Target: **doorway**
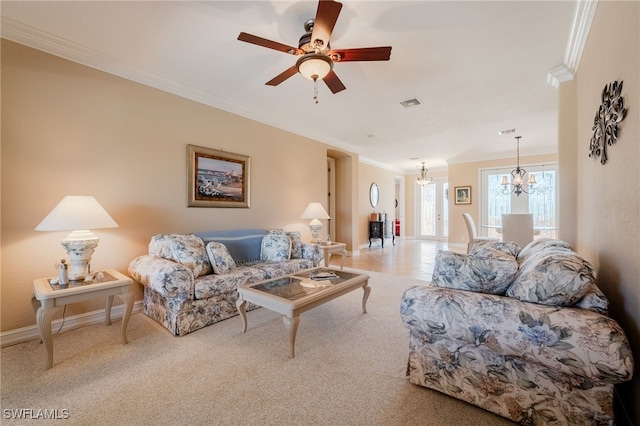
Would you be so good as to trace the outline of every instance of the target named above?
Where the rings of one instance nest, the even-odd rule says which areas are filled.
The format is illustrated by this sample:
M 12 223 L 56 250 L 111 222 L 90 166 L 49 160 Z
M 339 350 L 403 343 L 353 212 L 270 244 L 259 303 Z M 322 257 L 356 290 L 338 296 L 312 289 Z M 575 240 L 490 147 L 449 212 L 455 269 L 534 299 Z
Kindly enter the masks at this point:
M 393 227 L 392 231 L 397 239 L 403 235 L 404 235 L 404 230 L 406 225 L 404 216 L 405 216 L 404 188 L 404 176 L 395 176 L 395 205 L 394 214 L 395 212 Z
M 416 239 L 421 239 L 439 241 L 447 241 L 449 232 L 448 192 L 448 181 L 445 179 L 435 179 L 427 185 L 419 185 L 416 183 L 416 235 Z

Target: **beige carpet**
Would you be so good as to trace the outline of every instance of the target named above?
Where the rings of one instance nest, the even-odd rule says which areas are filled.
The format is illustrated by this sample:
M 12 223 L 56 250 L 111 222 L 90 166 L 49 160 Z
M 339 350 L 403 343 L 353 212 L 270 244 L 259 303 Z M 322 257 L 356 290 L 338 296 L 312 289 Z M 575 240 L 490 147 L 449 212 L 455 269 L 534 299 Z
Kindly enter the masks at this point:
M 296 343 L 296 358 L 288 359 L 287 335 L 281 316 L 264 308 L 248 312 L 248 332 L 241 334 L 242 319 L 237 316 L 182 337 L 176 337 L 141 313 L 132 316 L 128 329 L 129 345 L 119 343 L 120 320 L 111 326 L 95 325 L 63 333 L 54 337 L 54 368 L 44 371 L 45 348 L 35 340 L 1 350 L 1 386 L 2 424 L 34 423 L 7 419 L 7 409 L 58 410 L 58 415 L 69 412 L 64 424 L 245 425 L 489 425 L 513 424 L 505 419 L 433 391 L 409 383 L 405 376 L 409 334 L 402 324 L 399 313 L 400 298 L 404 289 L 421 281 L 370 272 L 371 294 L 366 315 L 361 312 L 362 291 L 357 290 L 302 315 Z

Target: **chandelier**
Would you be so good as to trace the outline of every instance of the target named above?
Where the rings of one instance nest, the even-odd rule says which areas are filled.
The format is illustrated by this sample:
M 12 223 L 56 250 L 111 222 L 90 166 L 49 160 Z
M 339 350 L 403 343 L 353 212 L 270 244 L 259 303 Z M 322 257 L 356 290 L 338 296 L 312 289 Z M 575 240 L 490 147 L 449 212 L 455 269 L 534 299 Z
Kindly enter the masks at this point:
M 516 196 L 518 196 L 522 193 L 534 193 L 536 189 L 532 186 L 537 183 L 534 175 L 529 173 L 529 178 L 527 182 L 528 186 L 528 190 L 525 189 L 524 184 L 524 178 L 527 171 L 519 166 L 519 145 L 521 136 L 517 136 L 515 137 L 517 144 L 517 167 L 511 172 L 512 180 L 512 186 L 510 190 L 509 185 L 509 180 L 507 176 L 503 176 L 502 182 L 503 188 L 503 194 L 507 195 L 515 192 Z
M 431 177 L 427 178 L 427 175 L 428 169 L 425 168 L 425 162 L 422 162 L 422 166 L 420 170 L 420 177 L 417 178 L 417 183 L 420 185 L 426 185 L 432 182 L 433 178 Z

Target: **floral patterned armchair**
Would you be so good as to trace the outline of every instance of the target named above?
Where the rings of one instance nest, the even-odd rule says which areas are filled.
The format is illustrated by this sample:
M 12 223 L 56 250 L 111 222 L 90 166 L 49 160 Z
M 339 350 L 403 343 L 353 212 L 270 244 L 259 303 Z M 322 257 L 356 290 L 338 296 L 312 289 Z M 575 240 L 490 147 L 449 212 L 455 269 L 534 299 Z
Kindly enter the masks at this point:
M 562 241 L 537 239 L 520 252 L 513 243 L 483 242 L 473 246 L 468 255 L 446 252 L 438 253 L 432 285 L 411 287 L 405 291 L 401 304 L 401 318 L 409 330 L 410 346 L 407 374 L 412 383 L 437 390 L 523 424 L 597 425 L 614 423 L 613 394 L 615 384 L 631 379 L 633 372 L 633 359 L 627 339 L 618 324 L 606 315 L 607 299 L 595 286 L 593 268 Z

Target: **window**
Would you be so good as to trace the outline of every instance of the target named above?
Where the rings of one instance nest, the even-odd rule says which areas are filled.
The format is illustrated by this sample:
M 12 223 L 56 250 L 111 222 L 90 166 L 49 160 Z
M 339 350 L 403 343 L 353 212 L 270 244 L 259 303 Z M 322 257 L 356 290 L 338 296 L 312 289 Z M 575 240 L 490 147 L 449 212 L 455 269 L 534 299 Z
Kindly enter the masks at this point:
M 531 190 L 526 184 L 524 189 L 530 193 L 523 193 L 518 196 L 514 193 L 504 193 L 506 188 L 501 184 L 504 176 L 511 182 L 511 172 L 514 168 L 486 169 L 481 171 L 481 181 L 482 199 L 480 217 L 479 234 L 487 236 L 500 236 L 499 232 L 503 213 L 533 213 L 535 238 L 545 237 L 556 238 L 557 234 L 558 215 L 557 186 L 557 164 L 540 164 L 525 167 L 529 175 L 535 175 L 536 183 Z M 507 188 L 507 192 L 512 189 L 511 183 Z

